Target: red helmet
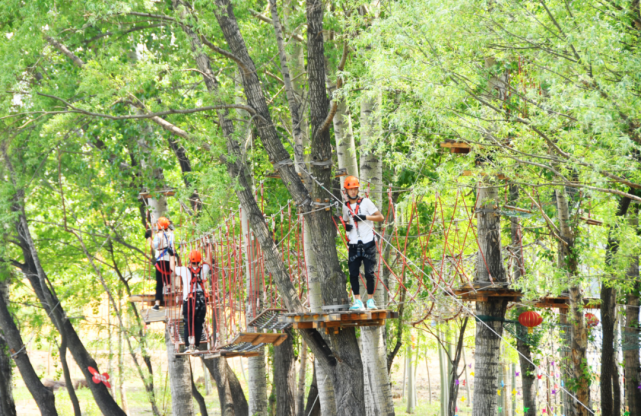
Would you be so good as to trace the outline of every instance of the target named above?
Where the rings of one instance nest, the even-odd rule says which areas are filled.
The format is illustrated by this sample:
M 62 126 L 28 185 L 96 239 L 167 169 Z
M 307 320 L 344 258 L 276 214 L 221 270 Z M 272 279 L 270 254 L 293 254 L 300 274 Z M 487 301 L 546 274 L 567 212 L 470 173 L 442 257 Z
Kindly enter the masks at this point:
M 190 263 L 200 263 L 202 260 L 202 256 L 199 250 L 192 250 L 189 255 L 189 259 Z
M 347 189 L 359 188 L 360 186 L 359 180 L 355 177 L 353 176 L 349 176 L 345 178 L 344 184 L 344 188 Z
M 170 222 L 166 217 L 160 217 L 157 222 L 158 229 L 163 230 L 165 230 L 169 228 Z

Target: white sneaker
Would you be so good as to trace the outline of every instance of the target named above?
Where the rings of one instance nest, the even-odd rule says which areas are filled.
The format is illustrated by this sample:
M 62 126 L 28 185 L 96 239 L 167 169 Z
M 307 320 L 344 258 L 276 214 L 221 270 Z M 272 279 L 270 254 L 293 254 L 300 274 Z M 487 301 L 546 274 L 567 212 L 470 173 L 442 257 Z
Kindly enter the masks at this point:
M 373 298 L 367 301 L 367 309 L 370 310 L 374 310 L 378 309 L 375 303 Z
M 357 299 L 354 303 L 350 308 L 349 310 L 356 311 L 363 310 L 365 309 L 363 304 L 361 300 Z

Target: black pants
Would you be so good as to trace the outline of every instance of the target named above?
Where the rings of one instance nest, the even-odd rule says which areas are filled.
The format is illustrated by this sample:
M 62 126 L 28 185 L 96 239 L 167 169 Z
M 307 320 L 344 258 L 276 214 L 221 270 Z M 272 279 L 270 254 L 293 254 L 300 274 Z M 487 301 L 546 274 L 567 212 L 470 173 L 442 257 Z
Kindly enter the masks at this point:
M 360 295 L 359 272 L 361 264 L 364 264 L 365 275 L 367 286 L 367 291 L 370 295 L 374 293 L 375 287 L 375 277 L 374 272 L 377 262 L 377 253 L 375 241 L 363 244 L 349 244 L 349 256 L 348 265 L 351 285 L 354 295 Z
M 206 315 L 206 302 L 203 292 L 197 292 L 187 300 L 183 301 L 184 334 L 185 347 L 189 346 L 189 337 L 190 335 L 195 337 L 195 346 L 199 347 L 202 336 L 204 323 Z
M 161 301 L 161 304 L 164 304 L 164 298 L 163 293 L 164 281 L 169 282 L 170 274 L 164 274 L 159 270 L 161 270 L 165 273 L 170 273 L 170 262 L 167 260 L 161 260 L 156 263 L 155 271 L 156 269 L 156 284 L 155 301 Z

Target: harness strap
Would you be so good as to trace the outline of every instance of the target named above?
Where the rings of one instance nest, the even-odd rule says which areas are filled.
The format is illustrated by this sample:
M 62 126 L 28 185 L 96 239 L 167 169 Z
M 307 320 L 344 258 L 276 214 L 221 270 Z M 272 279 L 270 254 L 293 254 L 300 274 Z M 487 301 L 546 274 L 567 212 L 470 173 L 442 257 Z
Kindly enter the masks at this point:
M 191 267 L 187 267 L 190 272 L 192 277 L 191 279 L 190 286 L 190 294 L 192 293 L 196 293 L 197 284 L 198 285 L 199 285 L 203 292 L 205 297 L 208 297 L 205 286 L 200 276 L 200 274 L 202 270 L 202 266 L 195 270 Z

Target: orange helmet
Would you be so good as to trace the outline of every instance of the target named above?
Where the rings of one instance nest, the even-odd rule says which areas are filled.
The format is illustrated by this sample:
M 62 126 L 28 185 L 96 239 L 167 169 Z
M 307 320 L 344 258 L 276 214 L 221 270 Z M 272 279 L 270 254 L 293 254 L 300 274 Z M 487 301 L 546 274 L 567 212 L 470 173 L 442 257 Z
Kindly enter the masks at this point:
M 345 178 L 344 184 L 344 188 L 346 189 L 359 188 L 360 186 L 359 182 L 357 178 L 353 176 L 349 176 Z
M 170 224 L 170 221 L 165 217 L 160 217 L 157 222 L 157 225 L 159 229 L 164 230 L 168 229 Z
M 199 250 L 192 250 L 189 255 L 189 259 L 190 263 L 200 263 L 202 260 L 202 256 Z

